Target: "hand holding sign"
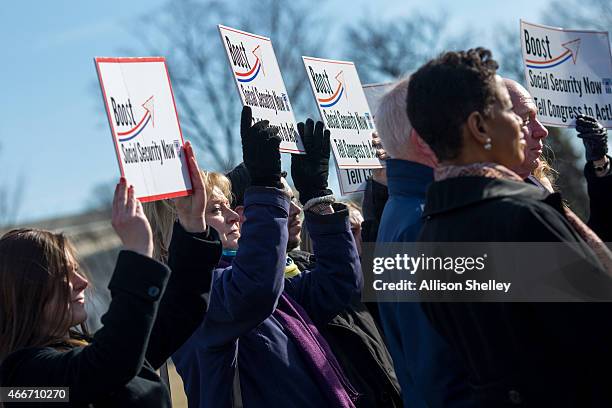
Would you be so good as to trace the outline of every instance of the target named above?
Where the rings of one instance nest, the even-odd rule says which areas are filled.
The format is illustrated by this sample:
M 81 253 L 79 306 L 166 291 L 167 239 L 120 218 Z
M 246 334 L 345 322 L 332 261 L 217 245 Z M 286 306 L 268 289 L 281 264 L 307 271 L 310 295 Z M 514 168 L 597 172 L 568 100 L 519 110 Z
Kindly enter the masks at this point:
M 328 179 L 330 152 L 330 130 L 324 130 L 323 122 L 319 121 L 315 124 L 312 119 L 308 119 L 305 124 L 302 122 L 298 123 L 298 131 L 303 142 L 306 153 L 305 155 L 292 155 L 291 166 L 291 170 L 292 176 L 295 186 L 299 193 L 300 202 L 304 205 L 311 199 L 319 197 L 331 195 L 332 191 L 328 189 Z
M 603 159 L 607 153 L 607 131 L 595 118 L 584 115 L 579 115 L 576 120 L 576 129 L 578 133 L 578 137 L 582 139 L 585 147 L 586 159 L 588 161 L 595 161 Z
M 142 202 L 152 201 L 189 195 L 191 188 L 189 174 L 184 158 L 180 154 L 183 140 L 165 59 L 160 57 L 148 58 L 96 58 L 95 61 L 120 170 L 122 176 L 130 180 Z
M 612 128 L 612 111 L 610 79 L 612 75 L 612 60 L 607 32 L 600 32 L 585 30 L 568 30 L 529 23 L 521 20 L 521 43 L 527 86 L 536 106 L 538 116 L 543 124 L 550 126 L 565 127 L 573 127 L 578 116 L 583 115 L 593 116 L 603 127 Z
M 381 140 L 376 132 L 372 132 L 372 145 L 376 150 L 376 155 L 379 160 L 384 161 L 388 159 L 389 157 L 387 153 L 384 149 L 382 145 Z M 377 182 L 386 186 L 387 184 L 386 167 L 381 168 L 372 170 L 372 179 Z
M 204 217 L 204 213 L 207 202 L 207 197 L 204 182 L 192 147 L 190 142 L 186 142 L 184 146 L 185 159 L 189 168 L 193 191 L 193 195 L 174 199 L 174 203 L 177 211 L 180 224 L 187 232 L 194 233 L 204 232 L 206 229 L 206 225 Z
M 281 161 L 279 147 L 281 139 L 278 133 L 278 128 L 271 128 L 267 120 L 260 121 L 252 125 L 252 112 L 250 107 L 244 106 L 242 111 L 241 122 L 241 134 L 243 153 L 243 161 L 249 172 L 252 185 L 273 187 L 283 189 L 281 181 Z
M 139 200 L 135 198 L 134 186 L 127 186 L 126 179 L 121 177 L 120 181 L 116 186 L 113 202 L 112 213 L 112 225 L 115 231 L 121 240 L 124 248 L 141 254 L 145 256 L 152 257 L 153 251 L 153 242 L 152 231 L 148 220 L 145 215 L 141 204 Z

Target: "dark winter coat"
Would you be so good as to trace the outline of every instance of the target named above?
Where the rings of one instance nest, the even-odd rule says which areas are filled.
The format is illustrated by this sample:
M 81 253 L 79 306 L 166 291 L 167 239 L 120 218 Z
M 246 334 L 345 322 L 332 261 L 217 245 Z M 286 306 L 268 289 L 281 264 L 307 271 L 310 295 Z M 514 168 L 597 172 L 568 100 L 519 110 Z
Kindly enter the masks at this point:
M 612 391 L 607 376 L 599 374 L 610 370 L 612 331 L 609 322 L 611 309 L 608 303 L 423 303 L 422 307 L 433 325 L 452 346 L 465 365 L 474 394 L 481 407 L 498 407 L 515 405 L 541 407 L 612 406 Z M 549 193 L 526 183 L 480 177 L 458 177 L 433 183 L 428 191 L 423 224 L 418 241 L 427 242 L 569 242 L 576 244 L 576 270 L 603 277 L 603 271 L 594 254 L 566 219 L 562 207 L 562 201 L 558 193 Z
M 370 178 L 366 183 L 366 189 L 364 193 L 362 204 L 362 213 L 364 220 L 361 225 L 362 229 L 361 233 L 363 242 L 376 242 L 379 227 L 383 212 L 389 196 L 387 186 L 377 182 Z
M 592 162 L 587 162 L 585 166 L 584 172 L 587 182 L 587 186 L 590 204 L 590 216 L 588 224 L 599 236 L 605 243 L 612 243 L 612 170 L 608 175 L 598 178 L 595 174 Z
M 376 324 L 368 310 L 356 296 L 349 306 L 332 318 L 329 322 L 317 326 L 329 344 L 350 382 L 361 395 L 356 404 L 357 408 L 373 408 L 398 407 L 402 406 L 399 383 L 395 374 L 391 357 Z M 287 254 L 293 260 L 300 270 L 310 270 L 314 268 L 316 259 L 314 255 L 304 251 L 294 250 Z
M 230 407 L 235 403 L 232 398 L 234 376 L 237 368 L 239 380 L 242 404 L 246 407 L 322 407 L 328 405 L 327 400 L 296 344 L 273 313 L 279 298 L 283 292 L 301 305 L 318 328 L 345 308 L 353 297 L 360 294 L 362 278 L 358 255 L 350 231 L 347 207 L 342 204 L 334 204 L 334 213 L 325 216 L 305 211 L 305 224 L 311 235 L 318 262 L 314 268 L 290 279 L 285 279 L 286 249 L 288 236 L 287 223 L 290 202 L 285 193 L 278 189 L 252 186 L 245 194 L 244 222 L 241 228 L 240 247 L 230 267 L 214 270 L 209 309 L 205 320 L 186 343 L 173 355 L 173 360 L 183 380 L 190 407 Z
M 26 386 L 31 387 L 69 387 L 70 403 L 59 406 L 83 407 L 92 405 L 98 407 L 171 407 L 171 401 L 166 387 L 155 372 L 201 323 L 208 305 L 204 294 L 210 291 L 212 272 L 221 254 L 221 245 L 212 229 L 209 234 L 189 234 L 176 222 L 170 247 L 168 267 L 152 259 L 131 251 L 122 251 L 119 255 L 115 271 L 109 285 L 112 298 L 108 311 L 102 318 L 103 327 L 96 332 L 88 346 L 65 349 L 50 347 L 34 347 L 14 352 L 4 360 L 0 369 L 0 384 L 4 387 Z M 15 403 L 18 408 L 43 406 L 39 403 Z
M 466 372 L 449 345 L 433 327 L 418 303 L 406 302 L 380 302 L 379 307 L 381 320 L 387 345 L 393 359 L 395 369 L 400 383 L 405 407 L 416 408 L 444 407 L 461 408 L 472 407 L 466 377 Z M 427 188 L 433 181 L 433 168 L 414 162 L 390 158 L 387 162 L 387 170 L 389 197 L 383 212 L 377 239 L 378 243 L 395 242 L 415 242 L 422 224 L 422 212 L 424 208 Z

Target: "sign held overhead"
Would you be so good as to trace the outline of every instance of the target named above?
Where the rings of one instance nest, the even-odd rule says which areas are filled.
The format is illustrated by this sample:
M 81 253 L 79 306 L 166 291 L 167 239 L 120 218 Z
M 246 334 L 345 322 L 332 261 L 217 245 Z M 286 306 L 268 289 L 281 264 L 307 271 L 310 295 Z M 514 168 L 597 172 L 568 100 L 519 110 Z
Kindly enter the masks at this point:
M 371 134 L 375 129 L 373 118 L 361 85 L 355 66 L 352 62 L 329 60 L 302 56 L 303 61 L 316 102 L 325 126 L 331 131 L 331 139 L 332 149 L 338 167 L 342 169 L 351 168 L 377 168 L 381 167 L 371 143 Z
M 130 184 L 134 185 L 137 198 L 144 202 L 187 195 L 191 193 L 191 182 L 187 165 L 181 152 L 183 145 L 183 139 L 165 59 L 161 57 L 141 58 L 99 58 L 94 59 L 97 70 L 121 174 Z
M 576 116 L 582 114 L 592 116 L 605 127 L 612 128 L 612 59 L 609 40 L 607 32 L 568 30 L 529 23 L 521 20 L 520 25 L 521 45 L 527 85 L 537 107 L 539 120 L 546 125 L 561 127 L 574 127 Z
M 271 126 L 278 128 L 281 139 L 280 152 L 303 154 L 305 151 L 297 130 L 297 125 L 272 44 L 269 38 L 234 29 L 222 25 L 218 25 L 222 43 L 226 51 L 229 63 L 242 104 L 252 108 L 254 122 L 262 120 L 268 120 Z

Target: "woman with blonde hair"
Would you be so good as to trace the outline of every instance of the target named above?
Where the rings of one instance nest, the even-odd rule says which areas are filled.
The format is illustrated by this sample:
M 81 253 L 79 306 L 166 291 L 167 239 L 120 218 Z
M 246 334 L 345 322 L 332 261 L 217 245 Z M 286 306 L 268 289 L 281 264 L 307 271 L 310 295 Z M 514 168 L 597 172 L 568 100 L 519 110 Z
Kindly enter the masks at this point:
M 223 254 L 220 262 L 224 263 L 237 251 L 240 236 L 239 215 L 230 208 L 231 196 L 231 187 L 229 179 L 221 173 L 199 170 L 205 185 L 207 202 L 204 212 L 205 223 L 216 231 L 222 244 Z M 177 217 L 177 212 L 173 200 L 162 200 L 144 204 L 144 210 L 151 223 L 153 234 L 153 250 L 154 258 L 163 262 L 167 262 L 168 248 L 171 239 L 172 227 Z

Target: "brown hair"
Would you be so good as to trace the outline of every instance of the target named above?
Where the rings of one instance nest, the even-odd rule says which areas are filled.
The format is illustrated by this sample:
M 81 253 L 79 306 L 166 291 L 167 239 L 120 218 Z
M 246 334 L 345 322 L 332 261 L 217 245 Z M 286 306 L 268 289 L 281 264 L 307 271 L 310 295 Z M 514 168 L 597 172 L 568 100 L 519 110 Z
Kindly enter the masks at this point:
M 168 252 L 173 225 L 177 217 L 176 209 L 172 200 L 161 200 L 154 202 L 148 202 L 143 204 L 144 212 L 151 225 L 153 236 L 153 245 L 154 243 L 153 257 L 161 262 L 167 262 L 168 256 Z M 207 198 L 210 198 L 215 187 L 219 188 L 227 199 L 231 202 L 231 184 L 229 180 L 225 175 L 215 172 L 208 172 L 200 170 L 204 182 Z
M 69 282 L 76 258 L 73 247 L 64 235 L 36 229 L 17 229 L 9 232 L 0 238 L 0 361 L 13 352 L 26 347 L 46 346 L 59 343 L 71 345 L 82 345 L 82 339 L 89 334 L 85 325 L 81 325 L 82 335 L 70 330 L 71 312 L 67 306 L 71 298 Z M 47 316 L 55 317 L 53 321 L 48 321 Z M 64 337 L 70 332 L 68 340 Z

